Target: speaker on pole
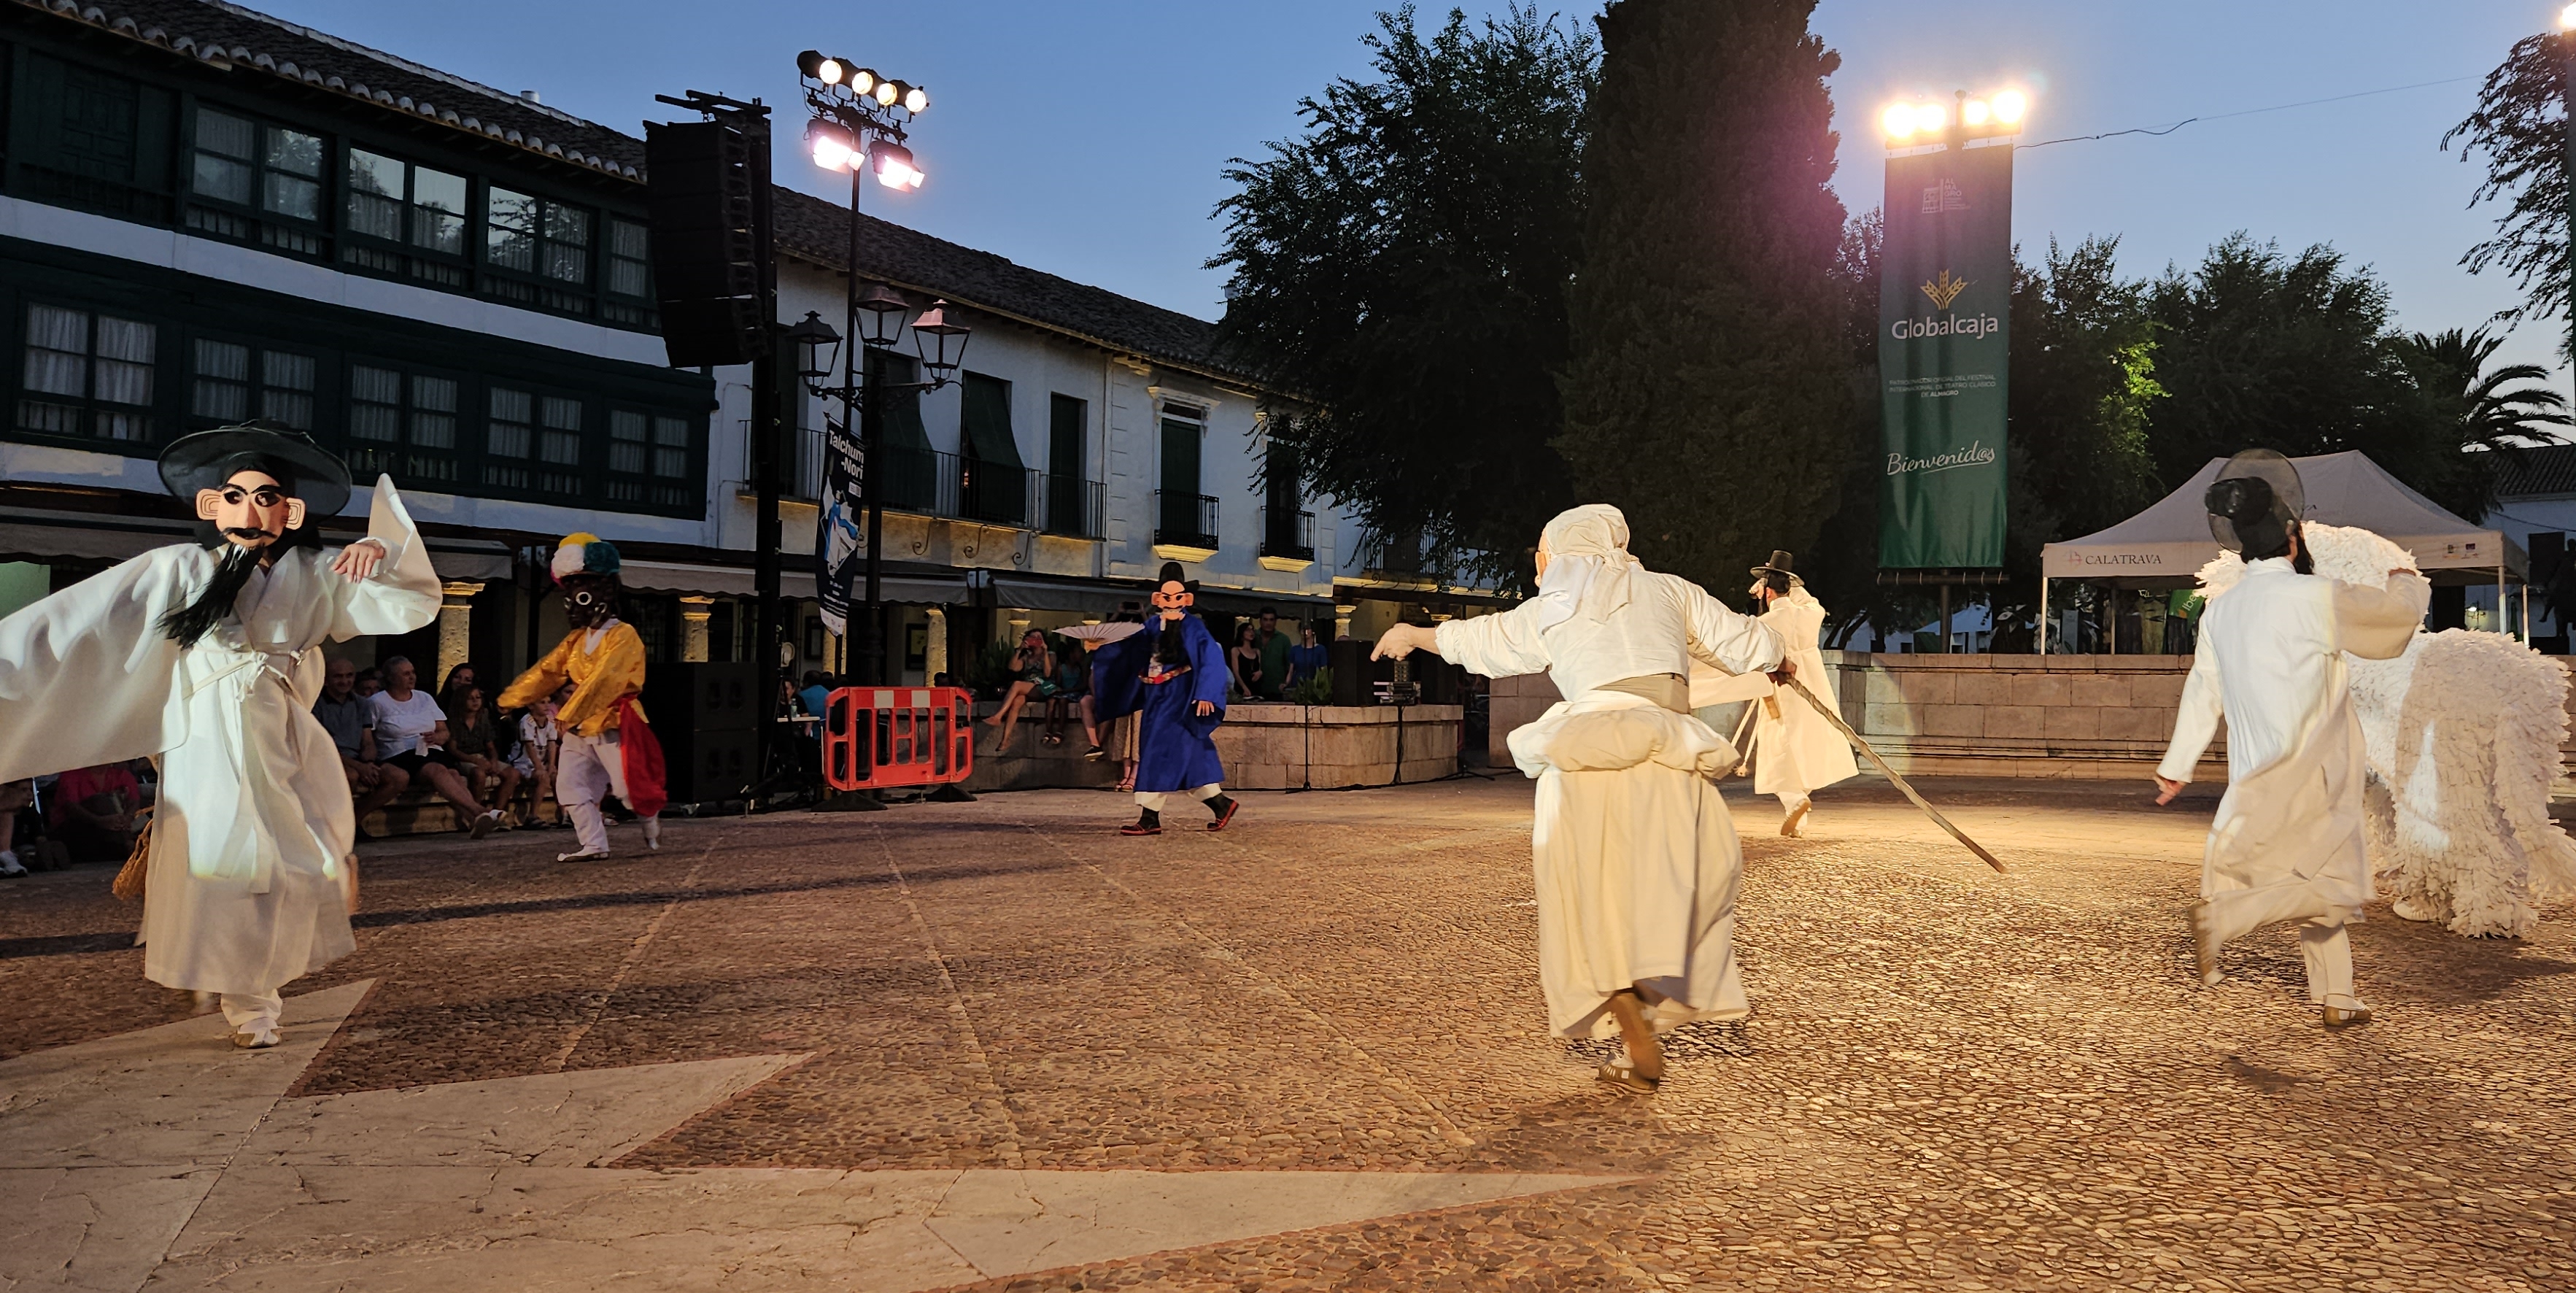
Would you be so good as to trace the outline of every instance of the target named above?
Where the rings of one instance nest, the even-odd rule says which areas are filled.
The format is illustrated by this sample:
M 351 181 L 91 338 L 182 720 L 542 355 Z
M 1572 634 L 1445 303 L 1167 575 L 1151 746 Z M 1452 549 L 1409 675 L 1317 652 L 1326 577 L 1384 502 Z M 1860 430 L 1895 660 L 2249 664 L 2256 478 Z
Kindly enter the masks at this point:
M 769 256 L 761 208 L 768 167 L 760 151 L 766 134 L 731 119 L 689 123 L 646 123 L 647 185 L 651 224 L 651 258 L 661 326 L 669 362 L 677 368 L 742 364 L 764 352 L 769 344 L 762 275 Z

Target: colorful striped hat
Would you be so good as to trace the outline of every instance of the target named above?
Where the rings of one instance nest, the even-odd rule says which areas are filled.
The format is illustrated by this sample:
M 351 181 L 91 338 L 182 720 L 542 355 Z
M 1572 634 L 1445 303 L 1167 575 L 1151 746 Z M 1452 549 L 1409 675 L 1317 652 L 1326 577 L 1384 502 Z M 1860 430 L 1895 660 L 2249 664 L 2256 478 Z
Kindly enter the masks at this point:
M 561 542 L 551 564 L 551 571 L 557 583 L 574 574 L 586 574 L 615 577 L 621 573 L 620 555 L 613 545 L 593 534 L 582 532 L 566 536 Z

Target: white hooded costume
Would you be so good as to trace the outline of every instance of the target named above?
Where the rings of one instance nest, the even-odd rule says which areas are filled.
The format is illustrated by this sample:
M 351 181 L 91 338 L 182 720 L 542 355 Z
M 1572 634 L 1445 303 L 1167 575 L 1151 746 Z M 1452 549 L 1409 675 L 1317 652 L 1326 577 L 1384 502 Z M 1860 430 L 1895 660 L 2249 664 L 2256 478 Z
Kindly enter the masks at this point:
M 1544 531 L 1550 560 L 1537 597 L 1504 614 L 1439 624 L 1433 647 L 1445 659 L 1492 678 L 1546 671 L 1565 699 L 1508 738 L 1517 766 L 1538 781 L 1533 838 L 1542 982 L 1553 1032 L 1570 1038 L 1615 1036 L 1618 1025 L 1605 1009 L 1612 994 L 1643 984 L 1666 999 L 1652 1013 L 1659 1030 L 1697 1017 L 1738 1018 L 1750 1012 L 1732 957 L 1731 938 L 1741 857 L 1731 818 L 1714 782 L 1738 759 L 1731 745 L 1687 713 L 1688 672 L 1695 657 L 1743 674 L 1776 670 L 1785 652 L 1776 634 L 1679 577 L 1645 571 L 1626 551 L 1628 529 L 1616 508 L 1590 504 L 1559 515 Z
M 1795 809 L 1814 790 L 1857 776 L 1856 756 L 1847 738 L 1800 696 L 1775 688 L 1762 678 L 1760 697 L 1755 700 L 1753 738 L 1754 788 L 1757 793 L 1776 795 L 1786 809 Z M 1774 598 L 1759 619 L 1783 639 L 1799 678 L 1822 698 L 1825 673 L 1819 644 L 1826 611 L 1801 582 Z
M 418 535 L 389 478 L 379 478 L 368 534 L 385 548 L 372 577 L 355 583 L 330 569 L 332 555 L 311 547 L 291 548 L 251 579 L 229 614 L 192 646 L 182 647 L 160 626 L 164 615 L 193 601 L 215 572 L 218 554 L 194 542 L 155 549 L 0 619 L 0 781 L 156 755 L 160 761 L 160 796 L 151 833 L 141 937 L 147 978 L 168 987 L 220 993 L 236 1027 L 274 1026 L 279 987 L 354 950 L 345 884 L 356 824 L 337 745 L 310 712 L 324 676 L 319 643 L 361 635 L 410 633 L 436 619 L 442 590 Z
M 2344 655 L 2387 660 L 2404 652 L 2429 602 L 2429 584 L 2417 573 L 2392 574 L 2383 590 L 2297 573 L 2287 556 L 2250 561 L 2236 584 L 2208 602 L 2169 748 L 2157 771 L 2166 780 L 2186 783 L 2225 715 L 2229 780 L 2205 847 L 2202 893 L 2209 905 L 2206 918 L 2225 942 L 2272 923 L 2297 920 L 2312 1002 L 2354 995 L 2346 924 L 2357 922 L 2374 889 L 2365 849 L 2363 736 L 2353 711 Z

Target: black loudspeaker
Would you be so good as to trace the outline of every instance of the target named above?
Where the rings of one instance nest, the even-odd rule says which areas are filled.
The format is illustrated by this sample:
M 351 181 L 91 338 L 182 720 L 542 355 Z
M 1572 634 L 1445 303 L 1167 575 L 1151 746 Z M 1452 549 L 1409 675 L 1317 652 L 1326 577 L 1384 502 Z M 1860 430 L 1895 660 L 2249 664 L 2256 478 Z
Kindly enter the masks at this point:
M 656 735 L 662 739 L 668 796 L 673 803 L 714 803 L 743 797 L 751 786 L 757 761 L 757 734 L 751 731 L 672 731 L 656 726 Z
M 768 172 L 765 141 L 731 122 L 646 123 L 651 260 L 662 332 L 670 365 L 680 367 L 741 364 L 765 352 L 770 322 L 761 316 L 763 269 L 771 254 L 763 212 Z
M 667 747 L 688 732 L 750 732 L 756 728 L 760 711 L 754 700 L 756 682 L 752 663 L 699 663 L 649 665 L 639 700 L 654 731 Z

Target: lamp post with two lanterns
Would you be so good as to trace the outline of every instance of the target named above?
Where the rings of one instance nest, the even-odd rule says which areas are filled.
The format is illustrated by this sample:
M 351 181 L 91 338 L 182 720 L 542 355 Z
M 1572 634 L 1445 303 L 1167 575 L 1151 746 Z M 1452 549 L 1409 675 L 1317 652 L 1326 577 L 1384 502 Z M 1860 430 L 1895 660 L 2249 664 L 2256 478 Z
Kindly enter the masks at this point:
M 926 178 L 906 145 L 907 127 L 928 105 L 924 89 L 809 49 L 797 57 L 807 105 L 814 113 L 805 137 L 816 165 L 851 175 L 845 328 L 837 332 L 813 311 L 786 332 L 797 348 L 800 375 L 813 395 L 839 399 L 847 428 L 854 420 L 861 447 L 861 505 L 866 515 L 863 591 L 858 608 L 860 683 L 887 684 L 882 594 L 883 480 L 883 426 L 886 398 L 894 393 L 936 390 L 955 381 L 970 329 L 951 320 L 945 300 L 935 301 L 909 324 L 926 381 L 892 384 L 886 380 L 884 359 L 904 329 L 912 309 L 902 296 L 883 284 L 859 285 L 859 216 L 864 174 L 873 170 L 881 184 L 901 192 L 918 190 Z M 838 359 L 843 380 L 837 388 L 824 386 Z M 818 543 L 818 559 L 828 560 L 826 546 Z

